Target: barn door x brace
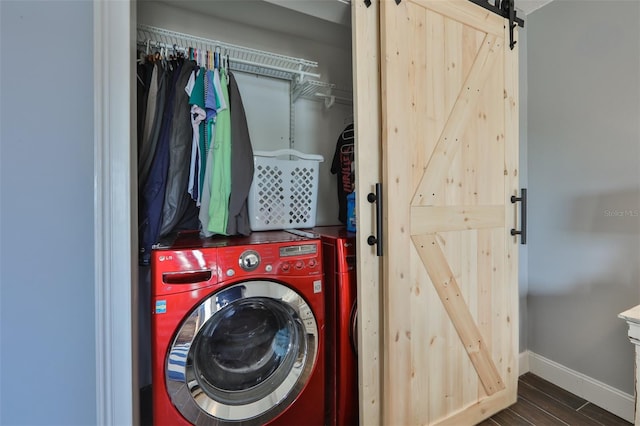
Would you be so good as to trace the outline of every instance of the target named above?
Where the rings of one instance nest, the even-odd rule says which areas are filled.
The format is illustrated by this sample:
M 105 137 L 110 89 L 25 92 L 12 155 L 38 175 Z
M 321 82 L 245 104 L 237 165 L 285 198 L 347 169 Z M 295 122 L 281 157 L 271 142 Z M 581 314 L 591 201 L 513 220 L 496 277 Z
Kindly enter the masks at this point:
M 494 0 L 493 4 L 488 0 L 468 0 L 480 6 L 509 20 L 510 44 L 512 51 L 516 43 L 514 39 L 514 30 L 517 26 L 524 27 L 524 20 L 518 17 L 515 9 L 514 0 Z M 368 8 L 371 4 L 371 0 L 364 0 L 365 4 Z M 400 4 L 402 0 L 395 0 L 396 4 Z

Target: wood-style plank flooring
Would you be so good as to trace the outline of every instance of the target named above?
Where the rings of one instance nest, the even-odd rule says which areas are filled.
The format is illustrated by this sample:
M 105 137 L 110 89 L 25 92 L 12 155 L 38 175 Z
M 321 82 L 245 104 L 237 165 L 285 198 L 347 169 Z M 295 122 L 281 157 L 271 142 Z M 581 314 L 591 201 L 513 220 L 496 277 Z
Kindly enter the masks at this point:
M 633 426 L 632 424 L 581 398 L 529 372 L 519 378 L 517 403 L 479 424 L 478 426 L 547 426 L 560 425 L 583 426 Z M 151 426 L 151 388 L 145 388 L 141 394 L 141 426 Z
M 632 424 L 593 404 L 531 373 L 527 373 L 520 377 L 518 387 L 518 399 L 517 403 L 479 424 L 478 426 L 535 426 L 558 425 L 593 426 L 632 426 Z

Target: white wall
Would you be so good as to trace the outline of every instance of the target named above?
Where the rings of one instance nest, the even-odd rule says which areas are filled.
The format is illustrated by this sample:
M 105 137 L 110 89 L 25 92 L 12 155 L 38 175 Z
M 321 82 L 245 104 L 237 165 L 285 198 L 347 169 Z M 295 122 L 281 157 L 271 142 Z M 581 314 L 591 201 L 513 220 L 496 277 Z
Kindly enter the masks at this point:
M 531 351 L 629 394 L 633 393 L 633 349 L 626 336 L 626 324 L 616 316 L 640 301 L 640 1 L 576 1 L 556 0 L 528 16 L 528 135 L 529 217 L 528 346 Z
M 247 25 L 238 16 L 238 21 L 216 17 L 215 8 L 206 14 L 155 1 L 138 1 L 138 24 L 145 24 L 183 33 L 295 57 L 316 61 L 319 65 L 317 72 L 321 74 L 320 80 L 335 84 L 342 89 L 351 89 L 351 60 L 350 39 L 345 39 L 343 48 L 301 37 Z M 326 160 L 320 165 L 317 225 L 337 224 L 338 211 L 336 189 L 336 176 L 329 173 L 337 139 L 345 126 L 345 118 L 352 115 L 351 106 L 336 104 L 327 110 L 321 98 L 317 101 L 301 99 L 294 104 L 295 120 L 294 148 L 306 153 L 322 154 Z M 271 150 L 289 147 L 289 84 L 285 81 L 235 72 L 246 112 L 252 144 L 255 150 Z M 250 15 L 255 2 L 247 1 L 245 13 Z M 305 15 L 304 19 L 312 19 Z
M 2 0 L 0 6 L 0 243 L 0 425 L 88 425 L 96 422 L 96 386 L 93 207 L 93 10 L 91 1 L 20 1 Z

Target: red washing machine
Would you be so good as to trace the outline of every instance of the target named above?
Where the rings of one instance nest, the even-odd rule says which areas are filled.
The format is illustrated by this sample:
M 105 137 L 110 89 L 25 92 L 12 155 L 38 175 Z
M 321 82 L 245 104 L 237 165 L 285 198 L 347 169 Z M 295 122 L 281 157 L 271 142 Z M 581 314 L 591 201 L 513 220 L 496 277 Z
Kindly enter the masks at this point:
M 197 232 L 180 233 L 173 242 L 152 250 L 152 321 L 153 421 L 155 425 L 320 425 L 325 425 L 324 300 L 321 249 L 321 240 L 307 238 L 281 231 L 253 232 L 251 237 L 200 239 Z
M 323 265 L 325 276 L 327 361 L 326 365 L 327 375 L 327 425 L 358 425 L 358 384 L 357 361 L 357 298 L 355 233 L 347 232 L 344 226 L 313 227 L 312 231 L 321 237 L 323 248 Z

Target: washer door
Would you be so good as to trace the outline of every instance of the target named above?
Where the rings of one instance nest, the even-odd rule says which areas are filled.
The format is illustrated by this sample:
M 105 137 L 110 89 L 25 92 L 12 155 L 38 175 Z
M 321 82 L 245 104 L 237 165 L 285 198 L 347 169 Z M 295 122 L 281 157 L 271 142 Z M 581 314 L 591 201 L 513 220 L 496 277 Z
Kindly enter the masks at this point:
M 277 416 L 299 395 L 309 378 L 318 354 L 318 327 L 313 313 L 302 297 L 289 287 L 271 281 L 251 281 L 235 285 L 213 294 L 202 302 L 182 323 L 167 357 L 165 374 L 169 395 L 174 405 L 187 420 L 196 425 L 216 425 L 241 422 L 245 424 L 264 424 Z

